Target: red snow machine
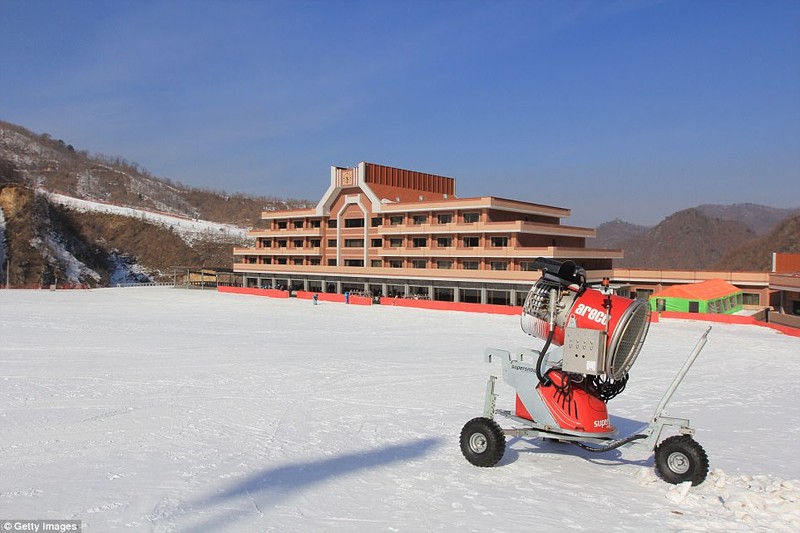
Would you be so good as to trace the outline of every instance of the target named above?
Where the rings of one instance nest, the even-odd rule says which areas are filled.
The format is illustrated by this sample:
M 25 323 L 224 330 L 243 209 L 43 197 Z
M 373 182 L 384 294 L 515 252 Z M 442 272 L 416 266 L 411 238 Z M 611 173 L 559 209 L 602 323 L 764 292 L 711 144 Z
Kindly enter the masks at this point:
M 602 453 L 627 445 L 641 445 L 655 451 L 655 467 L 661 478 L 675 485 L 688 481 L 697 486 L 705 480 L 709 466 L 706 452 L 692 437 L 693 433 L 688 420 L 667 416 L 664 408 L 706 343 L 710 327 L 704 333 L 665 393 L 649 423 L 638 433 L 620 438 L 608 415 L 607 402 L 624 391 L 631 369 L 644 343 L 650 323 L 650 312 L 646 301 L 630 299 L 611 293 L 606 281 L 600 290 L 587 286 L 585 270 L 573 262 L 539 258 L 536 265 L 543 273 L 527 295 L 521 318 L 521 327 L 525 332 L 546 342 L 540 351 L 522 348 L 513 352 L 492 348 L 485 350 L 485 361 L 501 360 L 503 380 L 516 391 L 514 411 L 496 409 L 495 376 L 490 376 L 487 384 L 483 416 L 475 418 L 466 423 L 460 434 L 460 447 L 465 458 L 475 466 L 491 467 L 499 462 L 505 451 L 505 437 L 541 438 L 570 443 L 590 452 Z M 678 433 L 657 444 L 665 427 L 675 428 Z M 502 428 L 497 419 L 510 426 Z

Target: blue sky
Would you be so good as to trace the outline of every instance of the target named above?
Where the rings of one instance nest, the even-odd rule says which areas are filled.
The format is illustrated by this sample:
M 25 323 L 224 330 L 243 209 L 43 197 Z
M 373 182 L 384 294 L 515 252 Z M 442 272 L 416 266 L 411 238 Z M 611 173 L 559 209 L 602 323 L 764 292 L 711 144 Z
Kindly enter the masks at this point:
M 672 212 L 704 203 L 751 202 L 779 207 L 800 207 L 800 1 L 423 1 L 88 1 L 0 0 L 0 118 L 97 154 L 120 155 L 159 175 L 193 186 L 317 201 L 328 186 L 330 165 L 349 166 L 366 161 L 455 177 L 460 197 L 491 195 L 571 208 L 572 216 L 563 223 L 591 226 L 615 218 L 653 225 Z

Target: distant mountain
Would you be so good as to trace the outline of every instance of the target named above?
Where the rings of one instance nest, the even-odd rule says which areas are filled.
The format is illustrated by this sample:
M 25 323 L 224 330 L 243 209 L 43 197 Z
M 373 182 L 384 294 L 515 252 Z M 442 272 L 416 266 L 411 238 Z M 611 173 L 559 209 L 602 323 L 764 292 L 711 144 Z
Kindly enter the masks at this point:
M 19 126 L 0 121 L 0 249 L 2 281 L 8 276 L 12 287 L 45 286 L 55 283 L 95 286 L 106 286 L 117 282 L 171 279 L 173 266 L 230 267 L 233 261 L 232 248 L 246 244 L 243 231 L 220 231 L 219 224 L 205 224 L 209 229 L 188 235 L 177 230 L 183 222 L 203 226 L 203 220 L 249 227 L 260 221 L 262 211 L 312 206 L 308 201 L 248 196 L 187 187 L 169 180 L 155 177 L 137 164 L 120 158 L 89 154 L 46 134 L 37 135 Z M 51 192 L 88 201 L 96 208 L 78 208 L 68 202 L 59 201 Z M 117 206 L 132 208 L 120 211 Z
M 674 213 L 655 226 L 650 228 L 616 219 L 599 225 L 596 229 L 597 237 L 588 240 L 587 247 L 623 249 L 625 258 L 615 262 L 615 266 L 631 268 L 684 269 L 754 271 L 767 271 L 771 266 L 772 252 L 789 252 L 800 247 L 800 236 L 795 219 L 800 215 L 800 208 L 783 209 L 748 203 L 728 205 L 716 205 L 706 204 Z
M 586 246 L 594 248 L 606 248 L 617 249 L 621 243 L 646 233 L 650 228 L 646 226 L 638 225 L 623 221 L 619 219 L 600 224 L 596 229 L 596 237 L 589 240 Z
M 634 268 L 673 269 L 700 270 L 707 269 L 725 257 L 738 246 L 755 238 L 756 234 L 742 222 L 709 218 L 698 209 L 692 208 L 675 213 L 645 233 L 632 237 L 619 243 L 625 254 L 624 259 L 615 262 L 615 266 Z
M 795 215 L 787 218 L 781 222 L 768 234 L 759 238 L 741 244 L 722 259 L 711 267 L 716 270 L 745 271 L 769 271 L 772 267 L 772 253 L 800 253 L 800 215 Z
M 174 215 L 248 226 L 260 220 L 261 211 L 314 206 L 307 200 L 284 200 L 274 197 L 261 197 L 188 187 L 168 179 L 155 177 L 137 163 L 129 161 L 119 156 L 111 157 L 76 149 L 62 140 L 53 140 L 49 134 L 36 134 L 20 126 L 0 121 L 0 170 L 5 180 L 78 198 L 168 213 Z
M 780 223 L 792 216 L 800 214 L 800 208 L 783 209 L 748 203 L 725 205 L 704 204 L 695 208 L 708 217 L 714 219 L 738 221 L 743 223 L 757 235 L 762 236 L 770 232 Z

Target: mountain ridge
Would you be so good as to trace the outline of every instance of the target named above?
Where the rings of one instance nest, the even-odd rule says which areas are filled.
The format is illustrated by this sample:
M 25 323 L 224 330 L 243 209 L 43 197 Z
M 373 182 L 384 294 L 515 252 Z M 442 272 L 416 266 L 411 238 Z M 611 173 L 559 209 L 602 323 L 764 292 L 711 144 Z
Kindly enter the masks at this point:
M 232 247 L 251 243 L 244 235 L 245 230 L 259 224 L 262 211 L 302 208 L 316 205 L 309 201 L 245 195 L 187 187 L 165 178 L 156 178 L 138 164 L 124 159 L 89 153 L 46 134 L 36 134 L 20 126 L 0 121 L 0 208 L 6 217 L 0 223 L 5 238 L 0 242 L 0 269 L 13 286 L 45 286 L 59 281 L 77 285 L 104 286 L 114 282 L 163 280 L 170 279 L 172 266 L 189 265 L 228 268 L 233 264 Z M 614 266 L 665 269 L 769 270 L 772 251 L 794 252 L 800 248 L 799 209 L 783 209 L 745 203 L 729 205 L 705 204 L 674 213 L 652 228 L 616 219 L 597 226 L 597 238 L 587 239 L 587 248 L 622 248 L 626 256 Z M 216 231 L 196 232 L 189 238 L 180 228 L 182 220 L 205 221 L 237 225 L 242 231 Z M 83 210 L 73 202 L 60 201 L 58 194 L 92 203 L 95 207 Z M 127 206 L 135 211 L 126 214 L 97 206 Z M 153 213 L 176 217 L 173 221 L 154 220 Z

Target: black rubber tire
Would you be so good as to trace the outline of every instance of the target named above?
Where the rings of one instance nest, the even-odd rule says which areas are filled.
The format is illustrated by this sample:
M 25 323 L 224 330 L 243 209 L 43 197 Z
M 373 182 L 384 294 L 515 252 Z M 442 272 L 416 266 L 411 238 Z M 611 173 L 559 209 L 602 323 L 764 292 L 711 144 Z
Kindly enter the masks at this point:
M 706 479 L 709 468 L 708 458 L 703 448 L 689 435 L 677 435 L 668 438 L 661 442 L 655 449 L 655 468 L 660 477 L 669 483 L 678 484 L 689 481 L 695 486 L 699 485 Z
M 497 464 L 504 454 L 506 444 L 504 432 L 494 420 L 484 417 L 477 417 L 466 423 L 460 434 L 460 445 L 462 453 L 467 460 L 472 464 L 479 467 L 491 467 Z

